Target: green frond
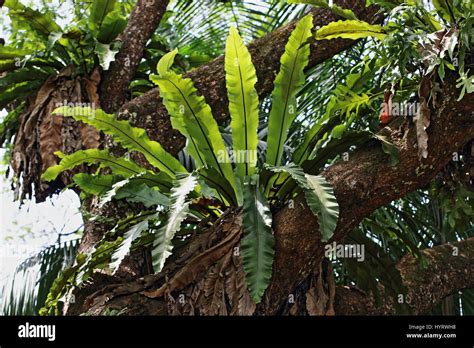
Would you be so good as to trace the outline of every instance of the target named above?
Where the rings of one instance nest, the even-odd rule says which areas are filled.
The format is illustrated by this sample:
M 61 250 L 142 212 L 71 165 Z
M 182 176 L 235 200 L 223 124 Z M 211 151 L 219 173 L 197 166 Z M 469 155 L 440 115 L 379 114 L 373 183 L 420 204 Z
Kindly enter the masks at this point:
M 291 163 L 285 166 L 280 166 L 276 167 L 272 166 L 266 166 L 266 168 L 275 173 L 287 173 L 297 184 L 303 191 L 305 195 L 306 201 L 313 214 L 318 217 L 318 222 L 321 234 L 321 241 L 327 241 L 333 235 L 339 216 L 339 207 L 332 188 L 322 176 L 315 176 L 304 173 L 303 168 Z
M 317 30 L 315 36 L 317 40 L 340 38 L 350 39 L 355 40 L 367 37 L 373 37 L 383 41 L 386 35 L 383 29 L 380 25 L 376 25 L 370 24 L 366 22 L 358 20 L 346 20 L 344 21 L 340 21 L 332 22 L 328 24 Z
M 225 58 L 226 84 L 229 102 L 229 110 L 231 118 L 231 124 L 234 155 L 240 159 L 236 163 L 236 172 L 239 178 L 243 181 L 245 177 L 251 175 L 255 172 L 255 168 L 257 161 L 257 151 L 258 139 L 257 135 L 258 121 L 258 95 L 255 89 L 255 85 L 257 81 L 256 72 L 251 60 L 251 56 L 246 48 L 235 27 L 231 27 L 229 35 L 227 39 Z M 241 155 L 245 158 L 240 160 Z
M 308 40 L 311 36 L 312 20 L 312 16 L 308 15 L 299 22 L 290 36 L 285 48 L 285 51 L 281 58 L 281 65 L 280 70 L 274 82 L 274 89 L 272 95 L 272 105 L 269 117 L 268 128 L 266 163 L 273 165 L 280 165 L 282 157 L 283 149 L 284 144 L 287 138 L 289 128 L 296 116 L 297 105 L 296 104 L 296 94 L 301 88 L 305 80 L 304 69 L 308 63 L 309 55 L 309 49 Z
M 187 151 L 195 159 L 197 168 L 206 166 L 214 169 L 232 185 L 233 190 L 235 190 L 235 178 L 229 158 L 220 132 L 217 123 L 213 117 L 211 109 L 205 101 L 204 96 L 199 96 L 191 80 L 166 69 L 170 67 L 174 56 L 177 52 L 170 52 L 161 59 L 164 61 L 158 64 L 158 70 L 161 75 L 151 75 L 150 78 L 154 83 L 158 85 L 163 102 L 167 109 L 170 115 L 173 128 L 181 132 L 187 139 Z
M 114 174 L 121 175 L 125 177 L 128 177 L 145 171 L 145 169 L 133 162 L 122 158 L 113 157 L 108 150 L 90 149 L 86 150 L 81 150 L 69 155 L 65 155 L 60 152 L 54 153 L 61 158 L 60 163 L 47 169 L 42 175 L 42 180 L 49 181 L 55 180 L 60 173 L 85 163 L 89 165 L 94 164 L 98 164 L 102 167 L 109 167 Z
M 241 241 L 240 246 L 243 263 L 243 267 L 246 275 L 247 284 L 252 298 L 255 303 L 259 303 L 271 279 L 274 251 L 275 240 L 272 231 L 272 215 L 270 211 L 268 203 L 260 190 L 258 183 L 258 175 L 248 177 L 244 184 L 243 197 L 243 220 L 244 236 Z
M 166 260 L 171 254 L 173 247 L 172 241 L 176 232 L 180 231 L 181 224 L 188 214 L 191 201 L 187 200 L 188 195 L 194 190 L 198 182 L 194 173 L 178 176 L 171 191 L 169 209 L 168 215 L 166 220 L 160 228 L 155 233 L 152 252 L 153 266 L 156 274 L 162 270 Z
M 129 254 L 132 244 L 136 239 L 140 237 L 142 233 L 148 229 L 149 225 L 149 220 L 157 217 L 155 214 L 134 225 L 126 231 L 121 242 L 121 243 L 112 255 L 111 260 L 110 267 L 113 273 L 117 271 L 121 263 L 125 257 Z
M 142 153 L 151 165 L 168 174 L 173 176 L 178 172 L 186 172 L 186 170 L 179 162 L 179 161 L 166 151 L 158 142 L 150 140 L 144 129 L 132 127 L 128 121 L 122 120 L 118 120 L 111 114 L 107 114 L 102 110 L 89 107 L 70 107 L 66 106 L 55 109 L 54 113 L 68 117 L 72 117 L 76 120 L 91 125 L 107 134 L 111 135 L 114 141 L 121 144 L 125 148 L 131 151 L 136 151 Z

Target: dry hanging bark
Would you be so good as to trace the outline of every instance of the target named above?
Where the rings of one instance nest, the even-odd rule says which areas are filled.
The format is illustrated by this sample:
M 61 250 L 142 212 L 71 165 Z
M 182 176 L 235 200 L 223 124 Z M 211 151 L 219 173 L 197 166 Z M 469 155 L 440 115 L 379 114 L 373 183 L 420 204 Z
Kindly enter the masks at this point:
M 84 84 L 85 93 L 92 107 L 96 108 L 100 108 L 100 102 L 98 92 L 98 87 L 100 83 L 100 72 L 98 68 L 96 68 L 91 72 L 90 76 L 85 76 L 83 80 Z M 80 133 L 83 146 L 86 149 L 99 148 L 100 144 L 100 135 L 96 128 L 81 122 L 80 125 Z
M 91 76 L 79 77 L 74 77 L 74 66 L 68 66 L 54 76 L 49 77 L 43 84 L 29 104 L 28 108 L 20 115 L 20 126 L 15 139 L 11 164 L 17 179 L 15 192 L 18 199 L 22 200 L 33 195 L 33 190 L 37 202 L 41 202 L 50 194 L 72 182 L 72 175 L 80 170 L 85 171 L 84 167 L 68 173 L 61 174 L 60 181 L 48 185 L 40 179 L 41 174 L 49 167 L 58 163 L 58 159 L 54 152 L 59 151 L 69 154 L 83 148 L 91 148 L 100 146 L 100 134 L 95 128 L 86 126 L 71 119 L 64 118 L 60 115 L 53 115 L 52 112 L 65 101 L 71 103 L 91 102 L 96 103 L 97 98 L 98 72 L 94 71 Z
M 123 43 L 109 70 L 105 75 L 105 79 L 101 87 L 102 104 L 105 111 L 110 113 L 115 111 L 123 104 L 126 99 L 126 94 L 129 84 L 133 77 L 142 57 L 144 48 L 147 42 L 154 32 L 166 10 L 169 0 L 139 0 L 130 15 L 129 20 L 125 29 L 118 39 Z

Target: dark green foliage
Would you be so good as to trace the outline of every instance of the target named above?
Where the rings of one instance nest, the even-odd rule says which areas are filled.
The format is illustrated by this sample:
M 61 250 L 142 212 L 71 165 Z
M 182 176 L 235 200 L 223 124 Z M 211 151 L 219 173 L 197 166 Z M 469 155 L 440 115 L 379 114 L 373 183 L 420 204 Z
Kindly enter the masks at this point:
M 40 309 L 45 305 L 48 294 L 53 283 L 60 273 L 62 271 L 71 266 L 74 261 L 79 240 L 73 240 L 71 241 L 53 245 L 43 250 L 37 254 L 29 258 L 17 267 L 16 271 L 3 280 L 4 285 L 0 290 L 2 297 L 0 304 L 0 315 L 38 315 Z

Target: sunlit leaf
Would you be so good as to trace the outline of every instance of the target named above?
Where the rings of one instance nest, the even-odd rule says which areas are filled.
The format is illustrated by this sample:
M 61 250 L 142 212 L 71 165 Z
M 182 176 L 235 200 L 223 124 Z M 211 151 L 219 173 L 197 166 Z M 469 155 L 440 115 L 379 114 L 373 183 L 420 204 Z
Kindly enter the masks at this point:
M 337 38 L 343 38 L 355 40 L 367 37 L 373 37 L 383 41 L 386 35 L 380 25 L 373 25 L 363 21 L 355 20 L 346 20 L 344 21 L 332 22 L 324 26 L 316 31 L 316 39 L 321 40 L 325 39 L 327 40 Z

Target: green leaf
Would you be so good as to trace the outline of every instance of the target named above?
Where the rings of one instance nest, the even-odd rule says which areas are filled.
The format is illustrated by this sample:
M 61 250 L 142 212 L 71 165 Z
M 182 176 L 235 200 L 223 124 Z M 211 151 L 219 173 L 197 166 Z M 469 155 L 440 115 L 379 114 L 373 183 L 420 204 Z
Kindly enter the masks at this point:
M 453 14 L 456 18 L 459 14 L 459 12 L 455 7 L 452 0 L 432 0 L 433 4 L 435 8 L 438 13 L 447 23 L 453 22 L 453 24 L 456 20 L 457 19 L 452 17 Z
M 152 255 L 153 265 L 155 273 L 159 273 L 162 269 L 167 258 L 171 255 L 173 247 L 172 241 L 176 232 L 180 231 L 181 224 L 186 217 L 189 211 L 189 206 L 191 202 L 187 200 L 187 196 L 194 190 L 197 184 L 197 179 L 195 173 L 178 175 L 176 179 L 175 184 L 171 191 L 170 200 L 170 206 L 168 216 L 166 222 L 157 230 L 153 244 Z
M 143 183 L 150 187 L 158 188 L 161 192 L 165 193 L 169 193 L 173 185 L 173 178 L 164 172 L 155 173 L 150 171 L 146 171 L 128 178 L 129 182 L 132 184 L 139 184 Z
M 340 139 L 346 130 L 346 124 L 341 124 L 334 127 L 331 132 L 331 137 L 335 138 L 336 139 Z
M 375 134 L 374 137 L 379 140 L 382 144 L 382 148 L 384 152 L 390 156 L 390 166 L 393 166 L 392 167 L 397 165 L 399 161 L 399 150 L 397 146 L 396 146 L 392 143 L 384 136 L 379 134 Z
M 174 51 L 167 54 L 162 58 L 163 62 L 158 64 L 158 71 L 161 71 L 160 75 L 151 75 L 150 78 L 154 83 L 158 85 L 163 102 L 167 109 L 170 115 L 173 128 L 181 132 L 187 139 L 187 151 L 194 159 L 198 168 L 205 166 L 216 169 L 232 186 L 235 191 L 235 178 L 229 158 L 220 132 L 217 123 L 213 117 L 211 109 L 205 101 L 204 97 L 198 95 L 191 79 L 185 78 L 171 71 L 165 71 L 166 67 L 170 67 L 172 62 L 172 58 L 177 53 Z
M 316 121 L 316 123 L 305 133 L 303 142 L 296 148 L 293 154 L 292 158 L 295 163 L 299 165 L 309 158 L 314 148 L 323 138 L 339 121 L 336 117 L 330 118 L 328 114 L 326 114 Z
M 327 241 L 332 235 L 336 226 L 339 214 L 339 207 L 331 187 L 322 176 L 314 176 L 307 174 L 305 174 L 302 168 L 292 163 L 288 164 L 289 165 L 274 167 L 276 166 L 266 166 L 266 168 L 275 173 L 288 173 L 298 185 L 304 191 L 307 203 L 314 215 L 318 217 L 318 221 L 322 237 L 322 241 Z
M 156 205 L 163 206 L 168 206 L 170 200 L 165 195 L 158 190 L 142 182 L 137 181 L 133 181 L 134 177 L 133 177 L 120 181 L 114 184 L 110 190 L 106 193 L 100 203 L 100 207 L 106 203 L 111 201 L 111 199 L 117 199 L 115 200 L 125 199 L 130 202 L 137 203 L 142 203 L 145 207 L 149 208 Z
M 339 206 L 334 195 L 333 189 L 323 176 L 305 174 L 309 186 L 312 189 L 305 191 L 305 195 L 307 203 L 313 213 L 317 216 L 321 234 L 321 239 L 323 242 L 327 241 L 332 237 L 337 225 L 339 214 Z
M 142 153 L 151 165 L 172 176 L 177 172 L 186 172 L 186 169 L 181 165 L 177 159 L 163 149 L 161 145 L 157 142 L 150 140 L 144 129 L 132 127 L 128 121 L 122 120 L 116 120 L 113 115 L 105 113 L 103 110 L 86 107 L 60 107 L 53 112 L 68 117 L 73 117 L 76 121 L 81 121 L 94 127 L 112 136 L 113 140 L 120 144 L 125 148 L 131 151 L 136 151 Z
M 23 49 L 19 49 L 12 47 L 4 46 L 0 46 L 0 58 L 1 60 L 15 58 L 22 58 L 27 55 L 31 54 L 34 52 L 31 50 Z
M 308 62 L 310 49 L 307 42 L 311 35 L 312 21 L 312 15 L 307 15 L 298 23 L 291 35 L 285 48 L 285 51 L 281 58 L 281 67 L 274 83 L 274 89 L 272 95 L 272 106 L 269 116 L 267 146 L 266 162 L 272 165 L 280 165 L 283 151 L 283 147 L 286 140 L 289 128 L 296 116 L 296 95 L 303 85 L 305 80 L 304 69 Z
M 457 83 L 456 86 L 458 89 L 461 88 L 461 91 L 459 96 L 457 100 L 458 101 L 462 100 L 465 94 L 468 93 L 468 94 L 474 92 L 474 79 L 473 75 L 469 76 L 469 70 L 466 72 L 462 71 L 461 70 L 459 79 L 456 80 Z
M 168 74 L 173 64 L 175 57 L 179 50 L 175 49 L 174 50 L 164 55 L 158 62 L 157 67 L 157 71 L 160 76 L 164 76 Z
M 108 44 L 103 44 L 99 42 L 96 42 L 96 44 L 94 48 L 94 52 L 96 53 L 99 58 L 99 62 L 101 66 L 104 70 L 108 70 L 110 65 L 115 59 L 115 55 L 119 52 L 119 45 L 115 45 L 114 43 Z
M 149 220 L 153 218 L 157 218 L 157 214 L 155 214 L 134 225 L 128 230 L 126 231 L 120 244 L 111 256 L 111 260 L 110 267 L 113 271 L 114 274 L 118 269 L 121 263 L 125 257 L 129 254 L 133 241 L 140 237 L 143 231 L 147 230 L 149 226 Z
M 337 15 L 342 17 L 348 19 L 356 20 L 357 19 L 355 15 L 352 10 L 342 8 L 339 6 L 334 4 L 330 5 L 327 0 L 288 0 L 288 3 L 295 4 L 300 4 L 298 3 L 313 5 L 311 6 L 319 7 L 330 10 Z
M 341 21 L 332 22 L 316 31 L 316 39 L 320 40 L 327 39 L 327 40 L 337 38 L 345 38 L 354 40 L 367 37 L 374 37 L 380 40 L 384 39 L 386 35 L 380 25 L 372 25 L 366 22 L 357 20 L 347 20 Z
M 330 138 L 322 142 L 313 150 L 313 154 L 310 159 L 303 162 L 302 166 L 307 173 L 311 174 L 318 173 L 326 165 L 327 161 L 332 159 L 341 154 L 342 152 L 347 151 L 352 147 L 361 145 L 373 138 L 373 134 L 368 131 L 348 131 L 340 138 Z
M 147 208 L 155 205 L 168 206 L 170 200 L 162 193 L 168 193 L 172 186 L 173 179 L 165 173 L 161 172 L 157 174 L 147 171 L 136 175 L 131 176 L 124 180 L 118 180 L 106 188 L 106 192 L 103 193 L 104 197 L 100 201 L 100 206 L 102 206 L 113 199 L 125 199 L 131 202 L 138 202 L 144 204 Z
M 25 24 L 29 26 L 32 30 L 41 35 L 47 37 L 49 36 L 51 32 L 60 32 L 61 30 L 60 26 L 52 20 L 51 12 L 42 13 L 36 10 L 34 10 L 22 4 L 17 0 L 6 0 L 4 6 L 9 8 L 8 14 L 13 21 L 17 21 Z
M 0 60 L 0 73 L 1 73 L 19 68 L 19 67 L 15 61 L 16 60 L 10 59 L 2 59 L 4 60 Z
M 88 19 L 89 21 L 89 29 L 96 31 L 100 29 L 108 13 L 112 12 L 114 9 L 116 4 L 116 0 L 101 0 L 99 1 L 93 1 L 90 10 L 90 14 Z
M 127 24 L 127 20 L 122 14 L 121 10 L 117 9 L 107 14 L 104 19 L 97 35 L 97 40 L 103 44 L 107 44 L 113 41 L 119 34 L 123 32 Z
M 207 185 L 215 190 L 220 200 L 226 204 L 240 205 L 239 202 L 238 192 L 234 191 L 231 184 L 214 169 L 212 168 L 202 168 L 197 171 L 199 171 L 200 177 L 204 179 Z
M 364 89 L 365 84 L 372 78 L 376 70 L 370 63 L 366 63 L 360 72 L 347 75 L 345 83 L 337 85 L 333 92 L 326 106 L 324 114 L 316 122 L 306 133 L 302 142 L 293 153 L 293 162 L 300 165 L 314 154 L 315 148 L 319 147 L 335 128 L 337 129 L 334 135 L 339 136 L 339 132 L 343 126 L 337 124 L 341 122 L 341 118 L 345 113 L 346 119 L 349 119 L 351 113 L 355 108 L 356 114 L 360 106 L 368 104 L 371 100 L 365 93 L 361 93 Z M 347 121 L 341 123 L 347 127 Z
M 258 176 L 254 175 L 245 182 L 243 192 L 244 197 L 243 204 L 243 220 L 244 236 L 241 241 L 240 246 L 244 269 L 246 276 L 247 283 L 251 297 L 255 303 L 259 303 L 269 283 L 272 273 L 272 268 L 275 242 L 271 227 L 272 223 L 272 217 L 268 203 L 264 197 L 258 186 Z
M 111 258 L 115 250 L 117 250 L 121 244 L 123 239 L 122 237 L 118 237 L 115 241 L 109 241 L 104 238 L 94 247 L 91 249 L 85 257 L 83 262 L 76 272 L 75 277 L 75 285 L 78 286 L 87 281 L 93 274 L 94 270 L 99 269 L 104 269 L 109 267 Z
M 133 162 L 122 158 L 113 157 L 108 150 L 90 149 L 86 150 L 81 150 L 67 156 L 60 152 L 55 152 L 56 155 L 62 159 L 59 164 L 48 168 L 42 175 L 42 180 L 49 181 L 55 180 L 60 173 L 73 168 L 84 163 L 91 164 L 100 164 L 100 167 L 110 167 L 114 173 L 126 177 L 145 171 L 145 169 Z
M 225 56 L 226 85 L 228 94 L 234 156 L 238 159 L 236 162 L 236 171 L 239 178 L 243 181 L 244 177 L 254 174 L 257 160 L 257 152 L 258 138 L 257 133 L 259 113 L 258 108 L 259 101 L 255 86 L 257 81 L 256 72 L 251 60 L 251 57 L 236 28 L 231 27 L 226 45 Z M 244 157 L 244 161 L 242 162 L 240 157 Z
M 120 177 L 115 175 L 95 175 L 84 173 L 79 173 L 73 176 L 73 180 L 80 188 L 83 192 L 96 196 L 101 196 L 111 189 L 116 182 L 120 181 Z
M 275 166 L 265 165 L 265 168 L 275 173 L 285 173 L 289 174 L 291 178 L 293 178 L 302 189 L 309 190 L 313 188 L 308 184 L 307 179 L 303 170 L 301 167 L 293 163 L 290 163 L 284 166 Z
M 52 32 L 48 35 L 48 39 L 46 45 L 46 50 L 49 51 L 53 48 L 57 41 L 58 42 L 62 37 L 63 33 L 61 32 Z
M 14 85 L 7 89 L 3 89 L 0 94 L 0 107 L 3 108 L 11 102 L 15 100 L 22 100 L 26 99 L 25 97 L 35 92 L 35 88 L 39 88 L 43 81 L 32 81 L 30 82 L 22 82 Z
M 149 208 L 156 205 L 163 206 L 168 206 L 169 200 L 167 196 L 166 196 L 158 190 L 150 187 L 143 183 L 139 184 L 132 183 L 128 185 L 120 190 L 115 197 L 116 199 L 120 199 L 124 198 L 130 202 L 143 204 L 145 207 Z

